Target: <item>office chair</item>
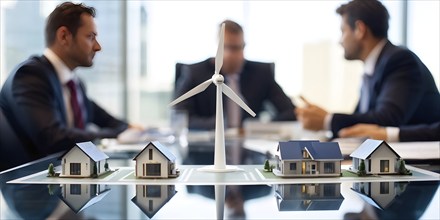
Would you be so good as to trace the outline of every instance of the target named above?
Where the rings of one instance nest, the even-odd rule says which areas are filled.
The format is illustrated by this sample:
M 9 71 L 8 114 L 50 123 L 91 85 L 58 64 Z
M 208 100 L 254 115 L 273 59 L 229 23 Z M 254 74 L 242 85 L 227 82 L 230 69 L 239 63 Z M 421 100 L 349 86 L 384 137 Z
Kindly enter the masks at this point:
M 19 137 L 10 124 L 7 118 L 4 113 L 2 108 L 0 108 L 0 171 L 2 171 L 22 164 L 31 161 L 36 158 L 32 158 L 31 154 L 20 139 Z

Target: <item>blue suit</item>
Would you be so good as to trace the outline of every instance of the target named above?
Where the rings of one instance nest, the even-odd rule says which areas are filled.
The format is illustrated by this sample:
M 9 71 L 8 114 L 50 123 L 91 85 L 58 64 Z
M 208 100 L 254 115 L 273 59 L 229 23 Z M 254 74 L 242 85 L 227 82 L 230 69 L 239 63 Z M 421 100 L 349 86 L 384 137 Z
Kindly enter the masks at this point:
M 399 140 L 403 142 L 408 141 L 440 141 L 440 120 L 439 122 L 433 123 L 428 125 L 428 124 L 415 125 L 409 126 L 403 126 L 398 129 L 400 129 L 399 134 Z
M 331 123 L 331 129 L 335 137 L 340 129 L 359 123 L 366 123 L 398 127 L 405 125 L 429 124 L 440 120 L 440 95 L 432 75 L 427 68 L 415 54 L 406 48 L 394 46 L 391 42 L 387 42 L 380 54 L 376 63 L 374 73 L 369 84 L 369 96 L 368 111 L 365 113 L 360 113 L 359 108 L 359 103 L 353 114 L 334 114 Z
M 77 142 L 90 141 L 97 138 L 114 137 L 127 128 L 128 124 L 113 117 L 95 103 L 87 98 L 84 87 L 81 83 L 85 113 L 84 124 L 93 123 L 102 128 L 100 131 L 95 132 L 74 128 L 69 128 L 67 125 L 66 113 L 61 84 L 56 73 L 54 68 L 45 56 L 40 57 L 32 57 L 20 64 L 9 76 L 2 88 L 0 95 L 0 106 L 2 111 L 15 134 L 17 135 L 28 155 L 16 155 L 16 161 L 25 162 L 53 153 L 69 149 Z M 1 140 L 1 151 L 8 149 L 13 150 L 19 146 L 13 146 L 6 140 Z M 9 155 L 15 155 L 12 151 Z

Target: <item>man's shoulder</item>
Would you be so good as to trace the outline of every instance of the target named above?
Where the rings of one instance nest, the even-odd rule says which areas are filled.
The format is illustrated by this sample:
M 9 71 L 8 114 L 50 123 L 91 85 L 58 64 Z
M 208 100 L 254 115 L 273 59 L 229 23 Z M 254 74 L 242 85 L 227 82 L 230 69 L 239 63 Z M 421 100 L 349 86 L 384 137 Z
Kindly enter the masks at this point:
M 190 73 L 190 75 L 194 78 L 203 78 L 210 77 L 214 72 L 215 66 L 213 58 L 209 58 L 207 59 L 199 62 L 188 64 L 184 64 L 181 68 L 182 73 Z
M 11 73 L 11 74 L 15 74 L 18 72 L 23 72 L 23 70 L 27 70 L 31 68 L 32 72 L 41 72 L 54 71 L 53 67 L 47 59 L 43 56 L 32 56 L 27 59 L 18 65 L 17 66 Z
M 213 58 L 209 58 L 202 61 L 197 62 L 183 65 L 187 66 L 192 69 L 206 69 L 215 68 L 215 66 Z
M 273 77 L 275 73 L 274 72 L 275 65 L 272 61 L 272 63 L 268 62 L 262 62 L 246 60 L 245 63 L 243 71 L 243 73 L 247 73 L 248 72 L 252 73 L 254 77 L 257 77 L 257 75 L 260 75 L 268 77 L 269 76 Z
M 12 89 L 13 85 L 19 82 L 34 83 L 53 81 L 57 79 L 56 74 L 54 68 L 47 59 L 43 56 L 32 56 L 27 59 L 21 63 L 16 66 L 10 73 L 7 80 L 6 80 L 4 85 Z
M 382 58 L 389 59 L 396 59 L 401 60 L 402 58 L 413 59 L 419 60 L 418 56 L 412 51 L 406 47 L 402 46 L 398 46 L 391 44 L 393 43 L 388 42 L 385 46 L 382 53 Z

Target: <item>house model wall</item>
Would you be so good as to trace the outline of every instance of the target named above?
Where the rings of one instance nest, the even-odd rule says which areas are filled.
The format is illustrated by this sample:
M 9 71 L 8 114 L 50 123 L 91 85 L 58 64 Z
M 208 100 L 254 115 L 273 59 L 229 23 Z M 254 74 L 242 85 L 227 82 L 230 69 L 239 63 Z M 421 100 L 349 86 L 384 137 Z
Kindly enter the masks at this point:
M 352 158 L 352 165 L 351 170 L 357 173 L 362 160 L 364 161 L 366 173 L 369 174 L 393 174 L 398 173 L 398 170 L 400 157 L 384 140 L 379 140 L 367 139 L 350 155 Z
M 151 142 L 132 160 L 136 160 L 135 171 L 135 176 L 138 178 L 162 178 L 177 177 L 178 173 L 175 166 L 175 161 L 176 157 L 164 146 L 160 142 L 154 141 L 156 142 Z
M 106 172 L 104 167 L 105 161 L 108 157 L 105 153 L 101 152 L 92 142 L 82 142 L 77 144 L 64 154 L 61 157 L 61 172 L 60 177 L 90 177 L 95 174 L 99 176 L 102 173 Z

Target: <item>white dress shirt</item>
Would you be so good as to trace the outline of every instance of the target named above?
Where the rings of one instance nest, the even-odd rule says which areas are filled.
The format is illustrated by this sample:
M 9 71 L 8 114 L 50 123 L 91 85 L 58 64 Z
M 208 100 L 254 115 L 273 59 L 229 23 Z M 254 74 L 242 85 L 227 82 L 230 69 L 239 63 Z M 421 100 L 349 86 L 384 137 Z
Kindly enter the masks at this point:
M 68 88 L 66 85 L 67 82 L 76 78 L 74 74 L 65 64 L 51 49 L 47 48 L 46 49 L 43 54 L 49 61 L 54 67 L 61 84 L 63 94 L 65 110 L 66 110 L 66 115 L 67 123 L 68 127 L 74 127 L 74 122 L 72 108 L 70 102 L 70 93 Z

